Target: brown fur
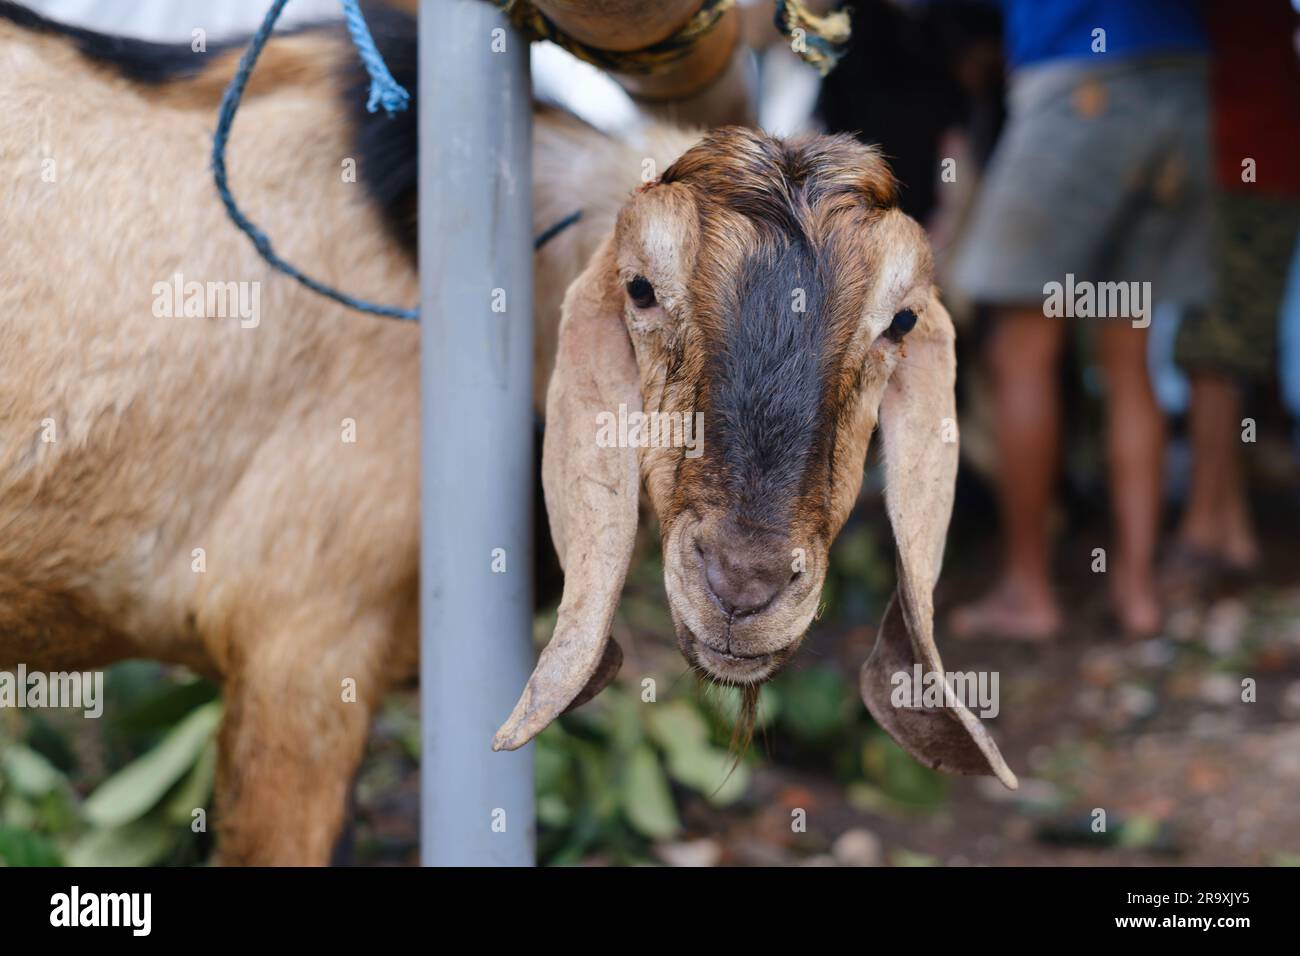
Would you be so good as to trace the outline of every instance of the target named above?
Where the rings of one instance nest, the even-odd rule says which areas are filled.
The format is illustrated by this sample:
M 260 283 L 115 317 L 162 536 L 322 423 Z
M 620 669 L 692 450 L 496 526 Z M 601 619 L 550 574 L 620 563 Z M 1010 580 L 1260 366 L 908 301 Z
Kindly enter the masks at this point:
M 83 57 L 59 36 L 29 33 L 0 20 L 0 169 L 6 225 L 0 237 L 0 668 L 62 669 L 139 656 L 179 663 L 224 680 L 226 705 L 218 783 L 219 852 L 227 863 L 326 863 L 374 706 L 391 682 L 412 676 L 417 657 L 419 331 L 415 325 L 352 314 L 272 271 L 225 217 L 207 169 L 216 101 L 234 66 L 234 54 L 215 56 L 200 77 L 160 86 L 132 83 Z M 323 280 L 368 299 L 405 304 L 418 300 L 418 282 L 409 256 L 391 239 L 358 183 L 343 182 L 339 169 L 353 149 L 332 66 L 349 51 L 343 35 L 309 33 L 271 41 L 235 124 L 229 152 L 231 184 L 252 218 L 267 228 L 281 254 Z M 641 153 L 595 149 L 595 132 L 542 116 L 538 126 L 539 223 L 549 225 L 582 201 L 591 214 L 549 246 L 539 261 L 539 342 L 559 318 L 559 295 L 610 224 L 620 198 L 636 185 Z M 260 282 L 261 324 L 243 329 L 236 318 L 155 318 L 152 287 L 179 272 L 188 280 Z M 551 149 L 589 150 L 580 187 L 564 178 L 575 164 L 545 155 Z M 343 703 L 342 684 L 355 679 L 359 702 Z M 356 443 L 342 442 L 343 419 L 356 421 Z M 191 570 L 196 548 L 206 551 L 206 572 Z M 55 161 L 56 181 L 42 181 L 44 159 Z
M 726 332 L 721 323 L 732 281 L 748 258 L 770 258 L 778 246 L 805 238 L 830 282 L 824 347 L 829 356 L 820 438 L 785 527 L 772 529 L 809 555 L 809 569 L 776 606 L 758 616 L 726 623 L 690 572 L 677 572 L 677 579 L 695 613 L 693 621 L 679 621 L 684 652 L 698 662 L 697 621 L 707 632 L 726 627 L 729 645 L 744 653 L 773 655 L 764 679 L 790 659 L 818 603 L 828 550 L 847 515 L 861 481 L 861 458 L 853 453 L 860 427 L 852 420 L 866 371 L 896 348 L 883 340 L 874 341 L 881 359 L 868 356 L 875 337 L 862 334 L 870 292 L 878 280 L 879 263 L 886 256 L 912 256 L 904 287 L 890 291 L 891 309 L 875 321 L 887 320 L 907 301 L 929 295 L 930 257 L 920 230 L 893 230 L 894 183 L 887 167 L 872 150 L 850 139 L 820 137 L 783 143 L 747 129 L 725 129 L 707 137 L 665 172 L 662 189 L 687 189 L 698 224 L 698 252 L 690 272 L 690 317 L 677 347 L 662 338 L 647 338 L 644 348 L 656 368 L 667 370 L 657 408 L 668 410 L 702 409 L 706 424 L 715 417 L 710 406 L 711 387 L 706 383 L 708 358 L 726 348 Z M 685 514 L 705 530 L 733 508 L 716 455 L 687 459 L 671 449 L 646 449 L 646 466 L 660 516 L 669 570 L 682 559 L 675 527 Z M 858 467 L 846 473 L 834 463 L 846 457 Z M 620 225 L 633 231 L 634 215 Z
M 821 137 L 783 143 L 750 130 L 734 129 L 710 135 L 666 171 L 663 182 L 689 186 L 699 220 L 700 250 L 692 276 L 692 300 L 700 342 L 688 352 L 671 358 L 681 369 L 677 397 L 709 395 L 700 385 L 705 356 L 718 352 L 726 343 L 717 318 L 725 314 L 728 281 L 747 258 L 769 254 L 771 247 L 803 235 L 816 249 L 822 269 L 835 276 L 831 292 L 828 350 L 833 354 L 826 415 L 828 423 L 837 424 L 860 387 L 863 367 L 855 342 L 879 250 L 871 249 L 872 228 L 897 201 L 892 173 L 875 152 L 850 139 Z M 809 473 L 804 494 L 797 500 L 792 525 L 793 538 L 831 541 L 839 528 L 827 497 L 833 490 L 833 456 L 826 456 L 826 467 Z M 666 517 L 670 521 L 691 504 L 714 497 L 717 476 L 704 459 L 683 460 L 676 470 Z M 924 284 L 929 274 L 928 247 L 921 246 L 925 253 L 918 264 L 917 283 Z M 900 236 L 899 241 L 914 241 L 920 237 Z
M 0 21 L 0 172 L 6 221 L 0 240 L 0 668 L 62 669 L 139 656 L 180 663 L 223 679 L 226 705 L 217 782 L 219 851 L 227 863 L 326 863 L 374 707 L 391 683 L 411 676 L 417 656 L 418 484 L 418 328 L 348 312 L 273 272 L 226 219 L 207 170 L 215 99 L 234 62 L 218 55 L 198 78 L 162 87 L 130 83 L 87 61 L 57 36 L 28 34 Z M 613 145 L 580 125 L 543 112 L 535 129 L 536 228 L 544 229 L 580 205 L 584 220 L 545 248 L 538 261 L 538 386 L 558 354 L 548 405 L 548 506 L 568 575 L 557 634 L 522 705 L 519 734 L 504 732 L 497 746 L 517 746 L 613 668 L 603 648 L 635 527 L 639 477 L 665 524 L 666 583 L 675 618 L 701 607 L 700 581 L 684 572 L 682 502 L 670 505 L 681 457 L 671 449 L 597 464 L 585 411 L 618 394 L 650 409 L 683 403 L 707 364 L 708 316 L 691 310 L 692 295 L 708 296 L 702 261 L 724 270 L 741 244 L 759 242 L 761 216 L 716 200 L 770 141 L 729 133 L 630 202 L 646 156 L 665 168 L 690 142 L 688 134 L 653 130 L 644 144 Z M 235 125 L 228 160 L 232 184 L 250 215 L 273 235 L 278 252 L 324 281 L 375 301 L 414 303 L 419 291 L 413 266 L 361 189 L 339 175 L 352 146 L 332 70 L 345 39 L 308 34 L 273 40 Z M 830 515 L 813 534 L 813 501 L 799 508 L 800 532 L 828 541 L 850 510 L 883 390 L 905 351 L 878 336 L 900 303 L 918 308 L 921 356 L 951 357 L 951 325 L 932 299 L 919 229 L 886 205 L 888 175 L 870 153 L 830 155 L 845 144 L 824 139 L 793 148 L 815 174 L 793 207 L 805 230 L 844 264 L 856 247 L 866 264 L 847 270 L 838 311 L 862 303 L 859 323 L 840 332 L 834 458 L 826 479 Z M 261 323 L 246 329 L 234 318 L 155 318 L 152 288 L 180 271 L 188 281 L 259 282 Z M 788 658 L 815 608 L 826 556 L 820 547 L 796 599 L 753 629 L 748 640 Z M 675 322 L 630 314 L 621 283 L 649 262 L 665 274 L 658 287 L 677 296 Z M 667 377 L 673 330 L 684 317 L 679 376 Z M 647 244 L 638 221 L 673 240 Z M 343 681 L 355 680 L 359 701 L 344 703 Z M 341 440 L 345 419 L 356 423 L 356 443 Z M 56 181 L 43 181 L 44 159 L 55 161 Z M 567 296 L 561 330 L 559 296 L 582 268 Z M 207 570 L 193 570 L 201 547 Z
M 610 237 L 567 296 L 560 343 L 568 330 L 575 343 L 568 358 L 562 343 L 551 388 L 544 467 L 551 527 L 570 539 L 566 550 L 603 555 L 588 574 L 566 573 L 566 601 L 572 599 L 575 621 L 560 620 L 556 634 L 593 628 L 590 645 L 568 639 L 551 642 L 564 664 L 544 656 L 538 674 L 563 675 L 562 687 L 543 689 L 535 680 L 496 740 L 499 747 L 516 746 L 543 727 L 555 704 L 572 698 L 596 672 L 617 597 L 610 572 L 636 520 L 623 461 L 632 456 L 660 522 L 668 596 L 685 655 L 715 679 L 742 684 L 764 681 L 790 658 L 817 608 L 829 547 L 855 501 L 882 388 L 903 349 L 880 335 L 897 310 L 912 308 L 924 316 L 919 334 L 947 322 L 930 304 L 930 256 L 920 227 L 892 208 L 893 186 L 888 169 L 872 150 L 843 137 L 782 142 L 753 131 L 729 127 L 706 136 L 624 204 Z M 689 459 L 682 448 L 600 449 L 593 446 L 595 416 L 624 404 L 649 411 L 704 414 L 706 434 L 713 416 L 710 360 L 726 348 L 722 305 L 744 262 L 799 238 L 808 242 L 829 285 L 828 387 L 821 416 L 824 452 L 805 475 L 805 487 L 782 534 L 808 554 L 808 570 L 764 613 L 728 621 L 709 594 L 691 544 L 732 506 L 717 453 Z M 701 661 L 699 642 L 720 645 L 725 637 L 744 657 L 766 658 L 761 665 L 726 667 Z M 637 275 L 650 278 L 658 301 L 651 309 L 634 309 L 623 287 Z M 615 368 L 635 368 L 641 400 L 620 399 L 626 382 L 610 376 Z M 584 483 L 619 490 L 615 498 L 569 501 Z M 626 349 L 636 365 L 612 362 L 613 351 Z M 608 342 L 594 356 L 588 344 L 598 338 Z M 562 440 L 556 423 L 568 423 Z
M 414 326 L 354 317 L 273 274 L 225 218 L 205 170 L 212 116 L 209 99 L 165 94 L 109 76 L 53 37 L 26 35 L 0 23 L 0 69 L 12 84 L 0 117 L 7 225 L 0 265 L 0 664 L 47 668 L 136 655 L 181 663 L 227 680 L 218 804 L 222 858 L 233 862 L 324 863 L 331 849 L 373 706 L 388 681 L 412 669 L 416 645 L 418 347 Z M 257 218 L 280 225 L 276 243 L 289 258 L 312 262 L 322 277 L 373 297 L 415 301 L 416 279 L 356 188 L 336 173 L 349 147 L 325 86 L 264 84 L 243 106 L 230 152 L 232 179 Z M 231 318 L 154 318 L 152 287 L 177 272 L 192 280 L 261 282 L 261 323 L 249 330 Z M 357 681 L 359 703 L 342 703 L 344 678 Z M 340 441 L 345 417 L 357 421 L 357 443 Z M 41 159 L 56 161 L 57 181 L 42 182 Z M 191 570 L 196 548 L 206 551 L 206 572 Z M 333 239 L 318 224 L 353 223 Z M 46 419 L 53 421 L 55 442 L 40 440 Z
M 346 47 L 319 33 L 280 36 L 267 47 L 246 87 L 245 96 L 258 96 L 273 92 L 282 95 L 293 87 L 307 90 L 333 88 L 339 67 L 353 54 Z M 213 55 L 211 64 L 191 80 L 164 84 L 152 89 L 153 99 L 168 106 L 211 111 L 219 104 L 243 51 L 234 49 Z
M 1011 787 L 1016 783 L 988 734 L 959 701 L 929 713 L 902 713 L 890 705 L 891 674 L 920 661 L 928 671 L 942 669 L 933 637 L 931 596 L 941 562 L 956 470 L 953 328 L 931 282 L 932 260 L 922 229 L 895 208 L 893 179 L 875 151 L 843 137 L 780 141 L 751 130 L 725 127 L 708 135 L 625 203 L 608 238 L 566 294 L 548 400 L 543 468 L 548 514 L 567 577 L 555 631 L 519 701 L 493 741 L 496 749 L 515 749 L 534 737 L 575 699 L 586 698 L 611 678 L 610 631 L 636 529 L 638 486 L 643 483 L 660 524 L 666 588 L 679 643 L 686 658 L 713 681 L 742 686 L 744 706 L 735 742 L 742 745 L 752 728 L 756 688 L 790 660 L 817 610 L 830 546 L 859 494 L 868 441 L 879 419 L 885 426 L 887 500 L 898 547 L 899 590 L 863 676 L 863 697 L 878 720 L 921 760 L 957 772 L 995 773 Z M 703 417 L 706 438 L 697 458 L 680 445 L 610 444 L 595 426 L 621 409 Z M 807 310 L 794 308 L 794 294 L 811 289 L 817 299 Z M 909 331 L 885 334 L 902 313 L 916 323 Z M 721 451 L 707 439 L 711 428 L 725 439 Z

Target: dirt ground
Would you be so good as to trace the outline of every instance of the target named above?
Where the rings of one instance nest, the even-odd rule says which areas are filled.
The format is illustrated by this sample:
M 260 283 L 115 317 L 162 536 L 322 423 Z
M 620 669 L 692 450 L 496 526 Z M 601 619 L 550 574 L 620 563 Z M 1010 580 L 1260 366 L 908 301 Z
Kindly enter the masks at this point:
M 990 669 L 1001 673 L 1002 712 L 993 723 L 1001 749 L 1021 780 L 1014 794 L 992 779 L 956 779 L 941 810 L 921 817 L 857 808 L 851 794 L 818 776 L 772 767 L 756 775 L 757 805 L 771 808 L 726 829 L 723 839 L 736 863 L 842 862 L 857 855 L 865 860 L 916 865 L 1300 865 L 1300 588 L 1281 590 L 1260 587 L 1243 596 L 1223 598 L 1179 617 L 1166 636 L 1129 645 L 1110 638 L 1083 613 L 1051 648 L 948 645 L 945 662 L 951 670 Z M 789 835 L 789 809 L 809 806 L 809 829 L 822 844 Z M 1257 702 L 1241 702 L 1241 677 L 1257 680 Z M 1097 809 L 1105 812 L 1106 832 L 1094 832 Z
M 652 860 L 677 865 L 1300 865 L 1300 537 L 1293 518 L 1264 524 L 1267 557 L 1259 574 L 1240 587 L 1209 587 L 1175 609 L 1160 637 L 1136 642 L 1123 641 L 1108 621 L 1103 586 L 1084 563 L 1062 583 L 1069 625 L 1057 641 L 1042 647 L 939 639 L 949 670 L 993 670 L 1001 676 L 1000 714 L 991 722 L 1000 747 L 1022 784 L 1013 794 L 991 779 L 955 778 L 941 803 L 918 811 L 876 798 L 869 787 L 785 761 L 765 747 L 744 800 L 720 809 L 691 793 L 677 793 L 686 835 L 648 849 Z M 416 861 L 419 776 L 402 737 L 411 733 L 416 698 L 412 693 L 380 720 L 358 791 L 354 863 L 404 864 Z M 986 529 L 981 519 L 963 521 L 939 590 L 940 612 L 985 586 L 990 571 L 981 546 Z M 854 673 L 874 638 L 868 625 L 815 631 L 801 653 Z M 675 654 L 663 639 L 643 635 L 632 644 Z M 806 831 L 792 832 L 793 809 L 806 810 Z M 1246 679 L 1254 682 L 1254 700 L 1243 700 Z M 597 851 L 586 862 L 606 862 Z M 1071 549 L 1087 554 L 1080 540 Z

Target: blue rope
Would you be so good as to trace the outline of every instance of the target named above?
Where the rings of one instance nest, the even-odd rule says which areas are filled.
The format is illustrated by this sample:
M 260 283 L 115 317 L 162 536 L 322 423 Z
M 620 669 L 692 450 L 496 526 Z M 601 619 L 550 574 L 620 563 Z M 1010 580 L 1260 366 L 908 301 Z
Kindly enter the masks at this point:
M 538 251 L 555 237 L 571 226 L 576 224 L 582 217 L 582 210 L 578 209 L 550 226 L 534 238 L 533 246 L 534 252 Z
M 393 78 L 376 46 L 362 14 L 357 0 L 342 0 L 344 19 L 359 56 L 371 79 L 367 108 L 368 112 L 375 113 L 381 105 L 388 114 L 407 110 L 411 94 Z
M 398 319 L 418 320 L 418 311 L 376 304 L 351 296 L 306 275 L 276 254 L 268 237 L 244 214 L 235 201 L 228 184 L 225 156 L 231 125 L 254 67 L 288 0 L 275 0 L 242 57 L 236 72 L 222 98 L 213 140 L 212 166 L 215 185 L 230 218 L 249 238 L 263 258 L 271 265 L 313 291 L 355 310 Z M 356 0 L 341 0 L 348 29 L 357 48 L 359 56 L 371 78 L 371 84 L 367 109 L 374 113 L 381 106 L 390 114 L 407 108 L 410 94 L 393 79 L 375 45 Z

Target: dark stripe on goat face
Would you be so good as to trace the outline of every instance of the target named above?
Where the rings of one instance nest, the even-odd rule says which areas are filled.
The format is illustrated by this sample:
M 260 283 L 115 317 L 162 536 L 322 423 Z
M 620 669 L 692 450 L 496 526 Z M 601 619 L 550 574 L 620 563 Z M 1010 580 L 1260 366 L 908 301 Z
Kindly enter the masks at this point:
M 732 515 L 743 524 L 769 529 L 787 528 L 810 466 L 825 457 L 819 451 L 828 439 L 822 426 L 830 323 L 824 286 L 816 259 L 802 235 L 791 238 L 780 236 L 768 248 L 751 254 L 742 265 L 734 287 L 723 294 L 721 324 L 722 338 L 710 361 L 706 379 L 713 431 L 706 441 L 717 449 L 716 464 Z

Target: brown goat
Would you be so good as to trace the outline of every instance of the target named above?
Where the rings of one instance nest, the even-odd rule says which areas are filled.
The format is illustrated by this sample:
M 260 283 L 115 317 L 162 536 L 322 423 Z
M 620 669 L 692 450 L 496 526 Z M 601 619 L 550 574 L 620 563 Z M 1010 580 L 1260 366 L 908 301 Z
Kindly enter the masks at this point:
M 353 316 L 274 274 L 229 223 L 211 185 L 208 160 L 215 105 L 234 67 L 234 54 L 195 57 L 195 75 L 143 83 L 80 51 L 94 39 L 55 30 L 0 7 L 0 178 L 6 229 L 0 242 L 0 667 L 81 668 L 137 656 L 181 663 L 224 682 L 226 710 L 220 741 L 218 800 L 221 857 L 239 863 L 326 863 L 337 835 L 353 773 L 364 748 L 372 709 L 392 681 L 410 674 L 417 656 L 418 478 L 418 330 L 412 325 Z M 342 182 L 340 164 L 355 151 L 338 87 L 345 40 L 304 33 L 276 41 L 241 113 L 231 148 L 232 180 L 290 257 L 313 263 L 325 277 L 376 297 L 415 302 L 419 287 L 412 262 L 356 184 Z M 260 286 L 260 319 L 254 329 L 236 317 L 156 317 L 156 286 L 180 274 L 188 280 L 239 280 Z M 344 703 L 343 681 L 356 681 L 357 703 Z M 355 422 L 356 442 L 342 441 L 345 418 Z M 148 48 L 137 51 L 145 63 L 162 55 Z
M 917 759 L 948 771 L 995 774 L 1011 788 L 1017 784 L 988 734 L 946 683 L 939 707 L 898 706 L 890 690 L 919 663 L 925 672 L 943 672 L 932 631 L 932 596 L 942 559 L 957 463 L 952 324 L 932 285 L 930 252 L 921 228 L 896 208 L 893 178 L 877 153 L 847 137 L 819 137 L 787 142 L 737 127 L 708 134 L 623 206 L 615 226 L 566 295 L 547 404 L 543 475 L 551 532 L 567 576 L 555 632 L 516 708 L 493 742 L 498 750 L 522 746 L 568 707 L 593 695 L 615 675 L 621 656 L 609 635 L 637 529 L 639 488 L 644 484 L 660 524 L 667 594 L 681 650 L 694 667 L 721 683 L 751 687 L 768 679 L 791 658 L 817 610 L 831 545 L 858 497 L 869 438 L 879 419 L 884 428 L 887 505 L 897 541 L 898 587 L 862 676 L 862 696 L 876 719 Z M 676 422 L 700 421 L 703 443 L 602 439 L 597 423 L 642 418 L 647 413 Z
M 118 43 L 106 57 L 91 34 L 60 29 L 0 1 L 0 179 L 6 228 L 0 241 L 0 668 L 80 669 L 134 656 L 176 662 L 223 680 L 226 705 L 218 771 L 219 851 L 224 863 L 326 863 L 375 706 L 389 686 L 414 674 L 418 648 L 418 328 L 347 312 L 272 271 L 227 220 L 207 173 L 215 105 L 235 66 L 234 52 L 215 52 L 164 74 L 135 72 Z M 607 638 L 636 527 L 641 477 L 662 523 L 668 596 L 687 657 L 718 679 L 749 684 L 769 677 L 792 653 L 815 610 L 829 545 L 853 505 L 878 408 L 884 420 L 890 511 L 899 541 L 900 587 L 863 680 L 871 712 L 922 761 L 1014 780 L 968 711 L 900 711 L 888 704 L 888 675 L 918 659 L 937 669 L 929 608 L 950 506 L 957 445 L 939 441 L 941 419 L 952 415 L 952 326 L 930 287 L 929 258 L 920 229 L 893 208 L 889 175 L 875 154 L 842 138 L 787 144 L 742 129 L 717 132 L 668 167 L 694 137 L 661 129 L 641 149 L 609 141 L 567 116 L 538 111 L 534 159 L 539 230 L 581 206 L 584 219 L 538 254 L 538 386 L 550 381 L 544 470 L 553 534 L 568 576 L 556 632 L 496 747 L 518 747 L 613 675 L 618 655 Z M 276 39 L 268 46 L 235 125 L 229 156 L 231 181 L 254 219 L 268 226 L 281 253 L 326 281 L 373 300 L 414 303 L 419 287 L 408 244 L 413 185 L 384 202 L 339 174 L 369 129 L 350 118 L 352 50 L 340 30 L 315 30 Z M 708 442 L 698 459 L 679 448 L 601 448 L 595 441 L 598 414 L 641 409 L 705 413 Z M 158 316 L 158 295 L 175 277 L 256 284 L 259 318 Z M 415 39 L 409 22 L 371 23 L 381 45 Z M 665 176 L 634 195 L 646 154 L 664 160 Z M 920 319 L 906 339 L 887 333 L 894 316 L 909 309 Z M 774 557 L 788 568 L 793 548 L 807 551 L 806 571 L 783 579 Z M 806 291 L 807 312 L 786 314 L 795 286 Z M 154 64 L 160 49 L 135 50 Z

